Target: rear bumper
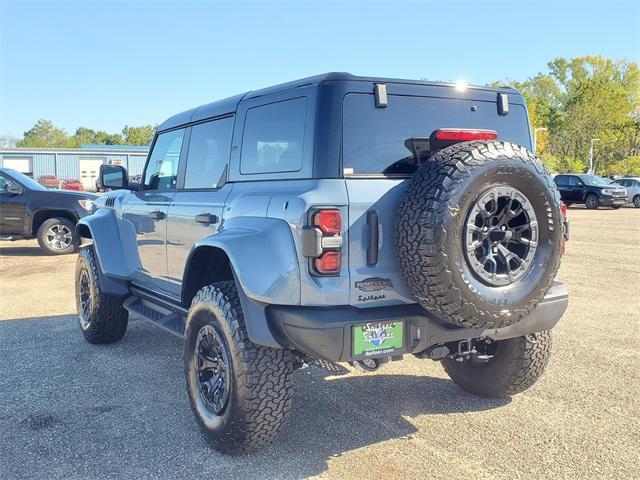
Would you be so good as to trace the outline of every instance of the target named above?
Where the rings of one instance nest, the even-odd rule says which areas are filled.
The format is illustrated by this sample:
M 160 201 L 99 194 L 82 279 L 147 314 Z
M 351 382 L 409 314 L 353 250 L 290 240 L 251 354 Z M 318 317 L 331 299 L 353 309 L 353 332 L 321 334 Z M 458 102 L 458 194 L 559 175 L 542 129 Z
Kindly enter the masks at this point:
M 354 325 L 371 322 L 404 321 L 404 349 L 396 354 L 419 353 L 431 346 L 470 338 L 489 337 L 498 340 L 521 336 L 553 328 L 564 314 L 568 304 L 568 295 L 565 285 L 555 281 L 542 303 L 533 313 L 511 326 L 495 329 L 452 328 L 441 324 L 435 317 L 416 304 L 362 309 L 349 306 L 327 307 L 271 306 L 266 310 L 270 329 L 280 344 L 303 352 L 314 357 L 335 361 L 353 361 L 352 350 L 352 333 Z

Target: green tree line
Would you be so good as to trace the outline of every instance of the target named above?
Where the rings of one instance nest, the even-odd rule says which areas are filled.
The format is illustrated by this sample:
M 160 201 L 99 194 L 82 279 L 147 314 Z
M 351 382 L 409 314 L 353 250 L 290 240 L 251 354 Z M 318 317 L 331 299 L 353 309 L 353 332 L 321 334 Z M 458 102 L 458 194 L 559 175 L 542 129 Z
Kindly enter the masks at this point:
M 23 138 L 18 140 L 4 137 L 0 140 L 0 145 L 33 148 L 77 148 L 84 144 L 117 145 L 150 145 L 157 126 L 147 125 L 137 127 L 125 126 L 120 133 L 113 133 L 82 127 L 77 128 L 74 134 L 70 135 L 64 130 L 55 126 L 50 120 L 40 119 L 31 129 L 25 132 Z
M 532 129 L 547 128 L 537 132 L 537 153 L 553 173 L 585 173 L 588 169 L 590 146 L 593 138 L 593 160 L 595 173 L 599 175 L 640 175 L 640 71 L 637 63 L 619 60 L 613 60 L 598 56 L 585 56 L 572 59 L 558 58 L 548 63 L 548 71 L 538 74 L 523 81 L 508 81 L 508 85 L 518 89 L 526 98 Z M 493 82 L 492 86 L 504 85 L 504 82 Z

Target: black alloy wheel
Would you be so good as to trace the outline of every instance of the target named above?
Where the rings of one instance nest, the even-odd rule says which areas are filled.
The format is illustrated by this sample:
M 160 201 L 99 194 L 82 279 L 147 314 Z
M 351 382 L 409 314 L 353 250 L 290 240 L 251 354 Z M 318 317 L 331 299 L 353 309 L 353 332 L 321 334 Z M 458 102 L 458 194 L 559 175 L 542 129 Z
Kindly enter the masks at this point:
M 215 415 L 222 414 L 227 405 L 230 391 L 229 370 L 229 356 L 223 339 L 214 326 L 207 324 L 200 329 L 194 351 L 194 357 L 195 367 L 198 373 L 199 389 L 199 394 L 206 408 Z
M 523 277 L 531 266 L 537 248 L 538 236 L 538 221 L 534 210 L 526 196 L 515 188 L 503 185 L 491 187 L 481 194 L 473 206 L 467 219 L 465 230 L 466 252 L 468 260 L 474 272 L 489 285 L 502 286 L 510 284 Z

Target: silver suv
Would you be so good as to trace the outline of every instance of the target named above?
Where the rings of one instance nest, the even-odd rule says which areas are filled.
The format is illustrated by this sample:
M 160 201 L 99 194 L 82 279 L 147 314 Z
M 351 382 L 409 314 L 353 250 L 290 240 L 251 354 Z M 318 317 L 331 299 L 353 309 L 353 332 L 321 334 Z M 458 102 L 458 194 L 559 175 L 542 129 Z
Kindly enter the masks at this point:
M 140 184 L 129 186 L 123 166 L 103 165 L 99 181 L 106 194 L 96 201 L 96 212 L 80 221 L 77 229 L 84 242 L 76 269 L 76 297 L 80 327 L 89 343 L 107 343 L 119 340 L 125 334 L 129 313 L 143 317 L 184 338 L 184 364 L 187 388 L 195 418 L 213 447 L 225 452 L 243 451 L 270 441 L 279 430 L 291 405 L 294 370 L 317 359 L 355 364 L 370 372 L 407 354 L 442 362 L 452 380 L 470 392 L 489 397 L 511 396 L 529 387 L 541 376 L 550 354 L 551 330 L 567 308 L 567 289 L 554 280 L 563 250 L 563 217 L 558 191 L 543 164 L 533 155 L 525 100 L 516 90 L 471 87 L 462 92 L 447 84 L 360 77 L 333 72 L 240 95 L 176 114 L 158 127 Z
M 627 194 L 627 202 L 633 204 L 636 208 L 640 208 L 640 177 L 627 177 L 623 178 L 619 178 L 611 182 L 612 185 L 620 186 L 625 187 Z

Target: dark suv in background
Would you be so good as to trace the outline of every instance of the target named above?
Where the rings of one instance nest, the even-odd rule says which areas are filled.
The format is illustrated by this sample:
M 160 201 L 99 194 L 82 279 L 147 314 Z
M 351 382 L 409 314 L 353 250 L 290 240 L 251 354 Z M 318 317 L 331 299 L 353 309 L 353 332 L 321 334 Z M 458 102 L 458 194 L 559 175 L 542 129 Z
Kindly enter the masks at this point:
M 37 238 L 41 249 L 49 255 L 72 253 L 77 247 L 80 241 L 75 229 L 77 221 L 92 211 L 93 203 L 97 196 L 89 193 L 63 190 L 51 190 L 20 172 L 7 168 L 0 168 L 0 240 L 16 240 Z
M 610 184 L 607 180 L 599 176 L 583 174 L 562 174 L 555 176 L 554 180 L 560 193 L 562 200 L 569 206 L 576 203 L 585 204 L 588 209 L 596 209 L 600 206 L 609 206 L 615 209 L 622 207 L 626 202 L 626 197 L 627 193 L 625 188 Z

